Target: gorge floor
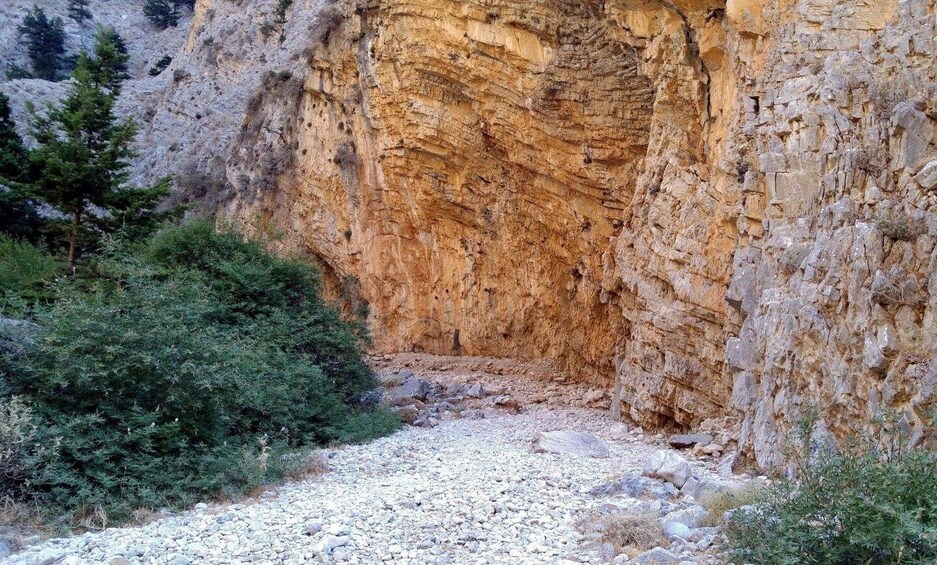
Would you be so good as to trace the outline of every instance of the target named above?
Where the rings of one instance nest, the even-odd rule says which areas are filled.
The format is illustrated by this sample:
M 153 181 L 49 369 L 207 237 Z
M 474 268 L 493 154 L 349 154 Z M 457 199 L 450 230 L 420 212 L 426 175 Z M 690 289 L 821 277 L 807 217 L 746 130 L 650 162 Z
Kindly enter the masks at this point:
M 500 360 L 419 356 L 391 356 L 376 361 L 384 374 L 408 371 L 432 380 L 436 386 L 480 383 L 486 388 L 518 399 L 520 414 L 491 407 L 479 419 L 441 419 L 433 428 L 407 427 L 391 436 L 367 444 L 324 450 L 330 471 L 288 484 L 236 504 L 201 504 L 191 510 L 138 527 L 115 528 L 35 545 L 8 560 L 16 564 L 151 563 L 415 563 L 626 563 L 627 556 L 615 556 L 587 525 L 593 517 L 640 507 L 662 516 L 694 506 L 693 501 L 660 481 L 655 495 L 630 497 L 628 492 L 601 488 L 625 477 L 640 477 L 643 464 L 666 444 L 661 436 L 652 436 L 612 420 L 605 410 L 572 405 L 584 392 L 541 367 Z M 608 458 L 532 452 L 531 439 L 538 431 L 571 430 L 595 434 L 608 445 Z M 674 562 L 717 563 L 721 561 L 709 546 L 719 534 L 699 527 L 695 542 L 676 538 L 670 546 Z M 695 476 L 702 480 L 741 481 L 741 477 L 718 477 L 716 459 L 695 459 L 686 454 Z

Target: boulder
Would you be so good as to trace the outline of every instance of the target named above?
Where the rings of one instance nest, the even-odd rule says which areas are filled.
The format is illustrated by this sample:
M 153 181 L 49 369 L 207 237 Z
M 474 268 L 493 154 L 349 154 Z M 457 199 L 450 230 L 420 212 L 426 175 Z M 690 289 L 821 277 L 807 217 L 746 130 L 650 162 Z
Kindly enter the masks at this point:
M 418 378 L 411 378 L 403 383 L 399 389 L 401 395 L 424 401 L 431 392 L 432 390 L 431 384 L 426 380 Z
M 356 402 L 361 409 L 368 410 L 373 410 L 379 405 L 383 395 L 380 390 L 374 390 L 363 394 L 356 399 Z
M 683 449 L 693 447 L 694 445 L 701 444 L 705 445 L 710 443 L 714 440 L 713 435 L 701 433 L 695 434 L 680 434 L 671 436 L 668 442 L 671 447 L 679 449 Z
M 403 423 L 412 424 L 418 419 L 420 412 L 414 405 L 405 405 L 403 406 L 396 406 L 391 409 L 400 419 Z
M 418 418 L 411 424 L 416 427 L 427 428 L 433 428 L 437 426 L 439 422 L 436 418 L 430 417 L 426 417 Z
M 319 554 L 330 554 L 335 549 L 347 545 L 350 540 L 349 536 L 339 536 L 328 534 L 316 544 L 315 549 Z
M 532 451 L 536 453 L 553 453 L 570 455 L 585 456 L 596 458 L 605 458 L 609 456 L 608 446 L 599 438 L 590 433 L 571 431 L 553 431 L 539 433 L 532 439 Z
M 465 393 L 467 397 L 479 399 L 486 397 L 486 392 L 483 387 L 481 383 L 476 383 L 470 386 L 469 386 Z
M 490 404 L 498 408 L 515 411 L 516 413 L 520 408 L 518 401 L 513 397 L 509 395 L 499 395 L 490 399 Z
M 699 505 L 693 505 L 684 509 L 675 511 L 665 515 L 664 522 L 677 522 L 682 524 L 691 529 L 699 528 L 707 517 L 708 513 L 705 508 Z
M 621 493 L 630 498 L 660 500 L 665 500 L 679 492 L 673 485 L 644 477 L 626 475 L 618 479 L 605 483 L 592 488 L 588 493 L 594 496 L 607 496 Z
M 921 169 L 913 178 L 921 187 L 927 190 L 931 190 L 937 188 L 937 161 L 931 161 L 922 167 Z
M 680 558 L 675 554 L 660 547 L 657 547 L 653 549 L 637 556 L 629 562 L 632 565 L 675 565 L 680 562 Z
M 685 540 L 690 537 L 692 533 L 691 528 L 680 522 L 668 521 L 664 520 L 662 524 L 663 531 L 667 537 L 671 539 L 676 538 L 680 538 Z
M 390 388 L 400 386 L 404 380 L 397 371 L 382 371 L 377 373 L 377 377 L 381 385 L 386 388 Z
M 388 391 L 384 395 L 384 402 L 391 406 L 395 406 L 414 403 L 414 401 L 425 401 L 432 390 L 430 383 L 423 379 L 415 378 L 411 378 L 399 386 Z
M 587 392 L 584 396 L 584 401 L 588 404 L 594 403 L 603 400 L 605 393 L 602 389 L 594 389 Z
M 688 463 L 685 459 L 673 452 L 664 450 L 659 450 L 652 455 L 645 463 L 642 470 L 642 475 L 654 478 L 659 478 L 671 483 L 677 488 L 681 488 L 692 475 L 690 467 Z

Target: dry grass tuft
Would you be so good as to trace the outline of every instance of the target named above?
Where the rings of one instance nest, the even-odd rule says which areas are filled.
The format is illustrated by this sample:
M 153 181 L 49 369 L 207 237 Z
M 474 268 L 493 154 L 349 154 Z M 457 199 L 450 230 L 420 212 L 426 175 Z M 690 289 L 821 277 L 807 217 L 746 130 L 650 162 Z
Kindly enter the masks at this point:
M 611 543 L 618 552 L 633 556 L 658 546 L 665 547 L 669 545 L 657 515 L 650 512 L 629 512 L 627 513 L 608 516 L 603 520 L 601 542 L 606 543 Z
M 723 517 L 726 512 L 748 505 L 755 504 L 765 488 L 757 485 L 748 485 L 737 490 L 731 491 L 722 491 L 704 496 L 700 502 L 703 507 L 709 512 L 702 522 L 702 526 L 708 527 L 719 526 L 723 523 Z
M 0 540 L 8 544 L 11 550 L 18 551 L 24 548 L 23 540 L 37 536 L 42 539 L 50 537 L 55 533 L 45 520 L 36 505 L 18 501 L 8 496 L 0 499 Z
M 901 211 L 895 210 L 877 211 L 873 217 L 877 226 L 883 233 L 887 237 L 896 241 L 912 241 L 924 232 L 923 228 L 912 220 L 909 215 Z
M 299 481 L 314 476 L 323 475 L 331 470 L 329 464 L 328 457 L 321 452 L 317 451 L 291 464 L 284 474 L 285 478 L 292 481 Z

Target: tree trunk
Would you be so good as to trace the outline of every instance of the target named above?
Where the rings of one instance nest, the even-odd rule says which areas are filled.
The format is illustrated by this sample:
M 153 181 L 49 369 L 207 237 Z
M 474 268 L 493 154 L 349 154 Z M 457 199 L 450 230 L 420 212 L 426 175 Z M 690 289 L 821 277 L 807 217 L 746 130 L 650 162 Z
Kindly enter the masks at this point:
M 81 222 L 81 210 L 73 210 L 73 218 L 70 230 L 69 239 L 69 249 L 67 263 L 68 272 L 74 275 L 74 266 L 77 249 L 77 241 L 78 229 Z

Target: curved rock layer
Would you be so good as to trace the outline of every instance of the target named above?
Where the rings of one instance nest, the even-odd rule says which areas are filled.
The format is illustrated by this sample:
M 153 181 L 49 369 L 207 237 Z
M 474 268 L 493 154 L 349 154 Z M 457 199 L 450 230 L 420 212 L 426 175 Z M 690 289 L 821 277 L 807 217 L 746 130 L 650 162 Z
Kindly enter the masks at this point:
M 937 159 L 934 137 L 937 74 L 934 0 L 711 0 L 378 0 L 324 4 L 298 0 L 286 15 L 289 57 L 280 56 L 246 103 L 246 114 L 226 162 L 224 214 L 258 228 L 272 225 L 283 232 L 283 248 L 311 252 L 324 263 L 330 290 L 360 312 L 367 306 L 378 349 L 386 350 L 549 359 L 581 380 L 608 386 L 617 381 L 626 413 L 643 424 L 691 428 L 707 418 L 726 417 L 741 424 L 740 445 L 763 466 L 780 465 L 784 440 L 802 416 L 819 407 L 824 429 L 838 438 L 860 429 L 890 408 L 900 412 L 916 442 L 926 439 L 925 411 L 935 400 L 934 328 Z M 231 10 L 221 0 L 201 0 L 189 49 L 218 11 Z M 271 38 L 251 38 L 269 50 Z

